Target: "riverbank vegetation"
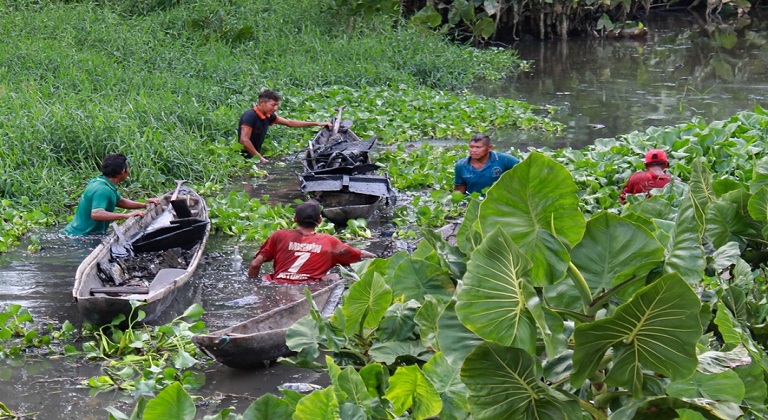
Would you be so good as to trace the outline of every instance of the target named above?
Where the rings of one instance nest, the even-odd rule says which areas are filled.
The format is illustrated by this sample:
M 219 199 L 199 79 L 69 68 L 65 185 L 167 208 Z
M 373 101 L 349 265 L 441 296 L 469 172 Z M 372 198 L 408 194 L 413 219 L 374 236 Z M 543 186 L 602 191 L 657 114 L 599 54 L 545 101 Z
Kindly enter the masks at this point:
M 336 106 L 347 105 L 347 117 L 355 120 L 358 133 L 379 136 L 381 144 L 436 137 L 462 137 L 500 125 L 555 129 L 557 125 L 538 115 L 537 108 L 521 102 L 474 96 L 461 90 L 476 80 L 498 80 L 521 66 L 513 51 L 495 49 L 477 50 L 450 43 L 438 35 L 373 17 L 347 29 L 334 19 L 317 18 L 336 14 L 334 3 L 240 1 L 208 1 L 174 3 L 145 1 L 110 3 L 91 1 L 70 2 L 0 1 L 5 12 L 0 18 L 2 32 L 0 102 L 0 136 L 4 139 L 0 155 L 0 208 L 3 212 L 0 252 L 12 245 L 29 227 L 63 222 L 71 213 L 87 180 L 96 174 L 103 155 L 121 151 L 130 157 L 132 176 L 121 188 L 127 197 L 144 197 L 167 192 L 174 179 L 186 179 L 211 195 L 230 187 L 232 176 L 247 173 L 253 163 L 239 158 L 235 135 L 236 122 L 241 112 L 252 104 L 260 90 L 273 87 L 285 96 L 280 115 L 297 119 L 326 120 L 334 115 Z M 271 129 L 265 151 L 270 157 L 301 150 L 312 133 L 278 126 Z
M 493 1 L 424 1 L 363 0 L 357 3 L 361 9 L 374 4 L 386 4 L 383 8 L 404 15 L 426 27 L 464 39 L 472 39 L 476 44 L 505 42 L 510 43 L 525 37 L 544 39 L 576 37 L 644 38 L 649 32 L 642 22 L 652 9 L 657 11 L 686 10 L 697 16 L 700 20 L 727 27 L 731 30 L 745 26 L 749 21 L 748 15 L 751 9 L 761 7 L 761 0 L 713 1 L 702 2 L 698 0 L 684 1 L 651 0 L 609 1 L 598 2 L 584 1 L 573 2 L 540 0 L 530 1 L 509 0 Z

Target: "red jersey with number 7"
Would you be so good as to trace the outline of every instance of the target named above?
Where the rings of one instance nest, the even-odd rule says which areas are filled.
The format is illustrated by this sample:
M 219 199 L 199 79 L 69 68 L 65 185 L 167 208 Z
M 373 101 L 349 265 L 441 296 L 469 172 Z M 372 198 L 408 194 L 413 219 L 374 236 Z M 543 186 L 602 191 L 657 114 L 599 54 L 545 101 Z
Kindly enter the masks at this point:
M 266 262 L 273 261 L 273 274 L 265 276 L 267 279 L 282 282 L 318 281 L 334 266 L 338 264 L 345 265 L 360 261 L 361 257 L 361 251 L 346 244 L 334 236 L 316 232 L 306 235 L 297 230 L 278 230 L 270 236 L 262 246 L 257 254 L 262 256 Z

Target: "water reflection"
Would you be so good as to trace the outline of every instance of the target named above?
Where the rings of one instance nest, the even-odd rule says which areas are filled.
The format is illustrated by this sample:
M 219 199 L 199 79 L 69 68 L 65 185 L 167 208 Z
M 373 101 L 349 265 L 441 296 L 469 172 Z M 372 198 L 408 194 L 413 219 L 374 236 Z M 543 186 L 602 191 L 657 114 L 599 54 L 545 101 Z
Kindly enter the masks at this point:
M 554 118 L 568 126 L 563 133 L 554 134 L 516 130 L 500 130 L 498 144 L 523 148 L 529 146 L 568 147 L 581 148 L 597 139 L 645 130 L 652 126 L 674 125 L 698 116 L 710 121 L 724 119 L 740 111 L 753 110 L 758 103 L 766 106 L 768 102 L 768 37 L 764 23 L 754 22 L 737 33 L 727 27 L 709 25 L 690 14 L 657 14 L 646 23 L 650 30 L 648 37 L 642 40 L 616 40 L 582 39 L 539 41 L 528 40 L 513 44 L 522 59 L 532 61 L 531 70 L 501 84 L 477 86 L 475 92 L 493 96 L 510 97 L 539 105 L 558 107 Z

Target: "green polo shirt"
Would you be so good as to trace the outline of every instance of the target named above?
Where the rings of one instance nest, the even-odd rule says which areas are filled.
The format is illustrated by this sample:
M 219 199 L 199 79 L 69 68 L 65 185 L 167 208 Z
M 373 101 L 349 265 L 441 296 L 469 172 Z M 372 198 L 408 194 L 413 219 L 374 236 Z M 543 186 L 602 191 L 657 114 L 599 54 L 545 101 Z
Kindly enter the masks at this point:
M 61 232 L 68 235 L 84 235 L 92 233 L 100 233 L 105 231 L 111 222 L 92 220 L 91 215 L 92 210 L 102 209 L 112 213 L 115 210 L 117 203 L 121 198 L 116 185 L 102 174 L 90 181 L 86 187 L 80 200 L 73 219 Z

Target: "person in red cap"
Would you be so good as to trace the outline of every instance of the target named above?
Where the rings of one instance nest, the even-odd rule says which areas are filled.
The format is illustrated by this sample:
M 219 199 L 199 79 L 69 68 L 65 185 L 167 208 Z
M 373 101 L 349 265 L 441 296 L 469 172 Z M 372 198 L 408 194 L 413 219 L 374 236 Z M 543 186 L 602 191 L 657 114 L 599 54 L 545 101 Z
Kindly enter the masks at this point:
M 645 164 L 646 170 L 637 172 L 631 175 L 626 184 L 620 196 L 619 202 L 623 205 L 626 201 L 626 194 L 638 194 L 645 193 L 650 197 L 650 191 L 655 188 L 662 188 L 668 184 L 671 180 L 671 176 L 665 172 L 669 165 L 668 159 L 666 153 L 662 150 L 658 149 L 654 149 L 647 152 L 645 156 Z
M 337 264 L 346 265 L 359 261 L 363 258 L 374 258 L 375 254 L 351 247 L 334 236 L 316 232 L 314 228 L 322 222 L 320 206 L 313 202 L 305 202 L 296 207 L 294 219 L 298 226 L 295 230 L 278 230 L 271 235 L 256 254 L 250 265 L 248 272 L 248 277 L 257 277 L 264 262 L 273 261 L 273 274 L 267 274 L 263 276 L 263 280 L 279 283 L 298 283 L 322 280 L 327 274 L 329 270 Z

